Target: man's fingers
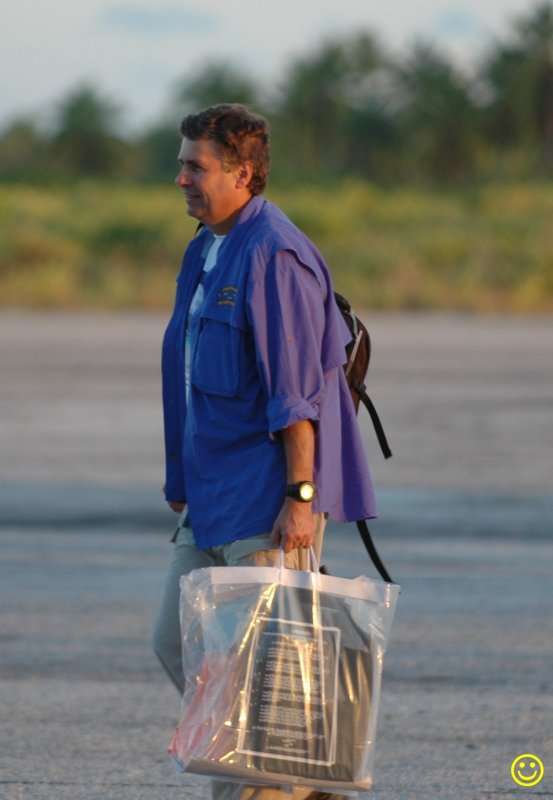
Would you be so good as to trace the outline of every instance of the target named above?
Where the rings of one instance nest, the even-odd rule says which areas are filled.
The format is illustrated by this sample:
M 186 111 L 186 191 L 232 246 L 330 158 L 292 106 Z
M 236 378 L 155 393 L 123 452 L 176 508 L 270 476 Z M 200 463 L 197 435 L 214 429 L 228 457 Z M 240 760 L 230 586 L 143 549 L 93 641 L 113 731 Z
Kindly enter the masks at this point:
M 285 552 L 288 553 L 295 549 L 307 549 L 312 546 L 313 538 L 311 534 L 298 534 L 292 535 L 288 534 L 284 539 L 283 547 Z

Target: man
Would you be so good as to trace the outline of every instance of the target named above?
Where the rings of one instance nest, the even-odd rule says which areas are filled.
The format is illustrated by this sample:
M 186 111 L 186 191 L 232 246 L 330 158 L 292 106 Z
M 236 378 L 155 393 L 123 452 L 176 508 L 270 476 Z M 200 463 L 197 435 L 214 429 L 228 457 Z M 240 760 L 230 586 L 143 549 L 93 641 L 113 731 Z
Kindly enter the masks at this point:
M 186 117 L 181 126 L 180 171 L 175 182 L 184 192 L 188 213 L 203 225 L 187 249 L 177 283 L 176 306 L 164 337 L 162 366 L 166 456 L 166 500 L 180 517 L 154 637 L 154 649 L 179 692 L 183 691 L 178 611 L 180 576 L 196 568 L 216 565 L 273 564 L 281 546 L 287 568 L 308 569 L 308 549 L 313 546 L 319 558 L 327 515 L 341 522 L 376 516 L 370 476 L 343 368 L 349 333 L 337 309 L 328 270 L 316 248 L 279 209 L 262 197 L 269 171 L 268 122 L 238 105 L 222 104 Z M 270 799 L 289 796 L 278 791 L 213 781 L 213 797 Z M 323 797 L 328 795 L 297 789 L 293 798 Z

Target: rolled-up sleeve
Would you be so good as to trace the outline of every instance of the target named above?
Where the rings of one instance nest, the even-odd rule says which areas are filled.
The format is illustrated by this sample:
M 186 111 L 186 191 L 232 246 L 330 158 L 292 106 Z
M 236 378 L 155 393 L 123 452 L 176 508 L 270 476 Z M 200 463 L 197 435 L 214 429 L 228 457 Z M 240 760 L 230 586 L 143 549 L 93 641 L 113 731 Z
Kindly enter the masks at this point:
M 257 364 L 261 380 L 268 397 L 267 410 L 269 435 L 273 436 L 278 431 L 302 420 L 317 422 L 320 402 L 324 392 L 325 383 L 321 357 L 321 352 L 325 323 L 323 288 L 316 275 L 310 268 L 299 261 L 293 252 L 281 251 L 271 258 L 265 267 L 251 277 L 248 295 L 248 314 L 253 333 Z

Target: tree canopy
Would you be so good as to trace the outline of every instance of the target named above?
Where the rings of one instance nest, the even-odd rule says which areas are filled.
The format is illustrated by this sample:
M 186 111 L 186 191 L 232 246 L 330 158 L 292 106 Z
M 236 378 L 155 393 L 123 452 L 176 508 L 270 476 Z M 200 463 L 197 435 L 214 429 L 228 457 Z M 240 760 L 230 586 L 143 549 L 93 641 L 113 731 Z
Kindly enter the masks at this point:
M 166 180 L 174 169 L 180 119 L 187 112 L 219 102 L 241 102 L 269 116 L 272 132 L 274 173 L 314 179 L 350 175 L 382 182 L 414 181 L 448 183 L 506 174 L 553 176 L 553 7 L 551 2 L 541 2 L 514 21 L 505 37 L 490 44 L 480 63 L 465 70 L 432 43 L 417 41 L 401 58 L 393 57 L 369 30 L 324 41 L 292 62 L 272 88 L 257 83 L 249 73 L 236 64 L 216 60 L 175 82 L 170 99 L 171 117 L 132 139 L 121 134 L 121 108 L 92 86 L 78 86 L 60 101 L 51 135 L 40 133 L 29 119 L 12 121 L 0 136 L 0 178 L 18 178 L 49 162 L 52 175 L 125 175 L 133 178 Z
M 76 88 L 60 104 L 57 117 L 57 124 L 53 138 L 54 151 L 58 154 L 61 162 L 76 171 L 86 174 L 108 174 L 113 170 L 116 160 L 118 138 L 116 134 L 120 112 L 115 104 L 103 98 L 93 87 L 84 85 Z

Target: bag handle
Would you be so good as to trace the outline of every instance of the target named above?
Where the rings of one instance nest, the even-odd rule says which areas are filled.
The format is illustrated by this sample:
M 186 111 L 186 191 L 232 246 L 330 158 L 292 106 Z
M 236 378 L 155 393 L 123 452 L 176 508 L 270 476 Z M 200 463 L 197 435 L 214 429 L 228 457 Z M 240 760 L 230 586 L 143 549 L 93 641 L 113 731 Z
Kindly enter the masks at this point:
M 310 567 L 308 571 L 316 575 L 320 574 L 319 564 L 314 549 L 311 545 L 308 549 L 309 551 L 309 555 Z M 276 565 L 281 572 L 285 568 L 284 558 L 285 556 L 284 549 L 280 546 L 278 551 L 278 555 Z
M 309 557 L 311 569 L 307 571 L 310 577 L 311 589 L 313 596 L 313 621 L 316 627 L 320 628 L 321 624 L 320 606 L 319 602 L 320 580 L 321 573 L 315 552 L 313 547 L 309 547 Z M 284 551 L 281 545 L 279 548 L 276 567 L 277 565 L 279 572 L 279 582 L 282 578 L 282 573 L 285 568 L 284 559 Z
M 373 564 L 382 578 L 387 583 L 393 584 L 397 583 L 391 577 L 378 553 L 367 524 L 365 520 L 359 520 L 355 522 L 360 536 Z M 313 547 L 309 547 L 309 553 L 310 567 L 309 571 L 313 577 L 321 574 L 327 574 L 324 566 L 320 567 Z M 276 565 L 281 572 L 285 568 L 284 559 L 284 549 L 280 546 Z M 312 577 L 312 583 L 314 590 L 319 588 L 318 581 Z

